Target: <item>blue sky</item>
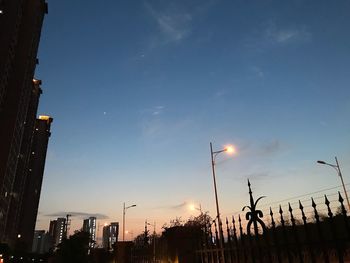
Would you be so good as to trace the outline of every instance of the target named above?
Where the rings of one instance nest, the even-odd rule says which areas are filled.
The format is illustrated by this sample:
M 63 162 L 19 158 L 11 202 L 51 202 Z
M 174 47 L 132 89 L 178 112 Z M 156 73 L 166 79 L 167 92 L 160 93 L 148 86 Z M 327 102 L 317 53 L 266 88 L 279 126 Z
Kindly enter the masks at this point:
M 218 155 L 217 178 L 222 215 L 237 211 L 247 203 L 246 179 L 250 178 L 257 195 L 267 195 L 265 203 L 340 185 L 334 170 L 315 164 L 318 159 L 333 162 L 335 154 L 341 163 L 345 181 L 350 183 L 350 125 L 348 120 L 350 111 L 350 66 L 349 1 L 255 1 L 228 1 L 223 0 L 179 1 L 69 1 L 49 1 L 49 13 L 45 18 L 39 51 L 40 63 L 36 72 L 36 77 L 43 80 L 43 93 L 40 103 L 40 112 L 54 117 L 42 191 L 37 228 L 47 228 L 49 219 L 63 212 L 98 213 L 107 216 L 101 222 L 122 221 L 122 202 L 138 205 L 128 212 L 128 229 L 136 234 L 142 229 L 144 220 L 157 221 L 160 226 L 179 215 L 185 219 L 195 212 L 177 208 L 179 204 L 194 202 L 214 216 L 215 205 L 210 166 L 209 141 L 213 142 L 214 149 L 221 149 L 226 144 L 234 144 L 238 150 L 235 156 Z M 77 215 L 73 220 L 73 228 L 78 228 L 83 221 Z

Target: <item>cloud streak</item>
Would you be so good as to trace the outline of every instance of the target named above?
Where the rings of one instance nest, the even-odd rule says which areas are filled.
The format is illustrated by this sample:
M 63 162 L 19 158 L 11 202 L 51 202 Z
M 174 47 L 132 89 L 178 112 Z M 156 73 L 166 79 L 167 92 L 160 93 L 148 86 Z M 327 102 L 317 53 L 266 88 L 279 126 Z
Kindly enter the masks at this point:
M 295 28 L 297 27 L 278 27 L 274 24 L 272 23 L 265 29 L 264 33 L 264 37 L 270 42 L 276 44 L 285 44 L 299 42 L 305 42 L 310 41 L 312 36 L 310 32 L 307 31 L 305 27 Z
M 276 139 L 265 143 L 261 145 L 259 150 L 261 155 L 270 155 L 275 153 L 281 150 L 281 146 L 279 140 Z
M 173 7 L 174 8 L 170 8 L 163 10 L 156 10 L 150 3 L 146 2 L 145 5 L 147 10 L 153 19 L 157 24 L 161 34 L 161 44 L 165 44 L 173 42 L 178 42 L 184 39 L 189 36 L 192 30 L 192 24 L 191 26 L 192 19 L 192 15 L 187 12 L 182 12 Z
M 69 214 L 73 217 L 77 217 L 83 219 L 90 217 L 95 217 L 98 219 L 106 219 L 110 218 L 108 216 L 104 214 L 95 213 L 77 212 L 71 211 L 69 212 L 58 212 L 49 214 L 45 214 L 45 216 L 50 217 L 64 217 L 68 214 Z
M 156 207 L 153 209 L 163 209 L 176 210 L 180 210 L 184 208 L 189 205 L 189 203 L 185 201 L 179 204 L 173 205 L 162 206 Z

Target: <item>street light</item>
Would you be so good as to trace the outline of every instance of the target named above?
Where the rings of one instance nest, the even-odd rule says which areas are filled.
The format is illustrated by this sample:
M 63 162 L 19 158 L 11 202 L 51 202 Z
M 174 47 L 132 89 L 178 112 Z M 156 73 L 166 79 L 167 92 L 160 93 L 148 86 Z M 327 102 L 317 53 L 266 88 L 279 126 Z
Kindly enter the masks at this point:
M 136 207 L 136 204 L 129 206 L 126 207 L 125 205 L 125 201 L 123 204 L 123 241 L 125 241 L 125 218 L 126 210 L 133 207 Z
M 196 207 L 195 204 L 191 203 L 189 206 L 189 208 L 191 211 L 195 211 L 196 210 L 200 211 L 200 214 L 203 214 L 201 206 L 201 204 L 199 204 L 199 207 Z
M 220 241 L 221 261 L 222 262 L 224 263 L 225 262 L 224 255 L 224 244 L 221 217 L 220 219 L 219 205 L 217 193 L 216 179 L 215 172 L 215 159 L 217 155 L 223 152 L 231 153 L 231 154 L 235 152 L 235 148 L 234 150 L 233 146 L 228 146 L 221 150 L 217 151 L 213 151 L 212 144 L 210 141 L 211 162 L 212 168 L 213 181 L 214 185 L 215 198 L 216 204 L 217 216 L 219 227 Z
M 350 204 L 349 199 L 345 185 L 343 179 L 340 167 L 336 156 L 335 158 L 336 164 L 334 165 L 335 164 L 330 164 L 323 161 L 318 160 L 317 163 L 330 166 L 334 168 L 337 172 L 339 177 L 340 177 L 343 188 L 347 202 L 349 211 L 350 211 Z
M 153 262 L 155 263 L 156 261 L 156 222 L 153 223 L 155 224 L 148 223 L 146 220 L 147 225 L 153 226 L 153 231 L 154 229 L 153 234 Z

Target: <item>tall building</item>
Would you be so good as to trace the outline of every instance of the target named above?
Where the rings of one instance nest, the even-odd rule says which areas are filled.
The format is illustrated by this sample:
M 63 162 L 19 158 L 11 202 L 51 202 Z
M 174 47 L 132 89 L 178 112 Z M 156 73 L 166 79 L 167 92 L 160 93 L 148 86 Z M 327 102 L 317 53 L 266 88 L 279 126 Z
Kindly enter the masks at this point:
M 112 250 L 118 241 L 119 227 L 119 223 L 117 222 L 112 222 L 111 224 L 103 227 L 103 248 L 107 249 L 108 250 Z
M 55 220 L 51 220 L 50 222 L 49 231 L 49 235 L 52 242 L 52 247 L 55 247 L 62 242 L 62 241 L 66 236 L 66 218 L 58 218 Z
M 94 248 L 96 243 L 96 217 L 89 217 L 89 218 L 84 220 L 83 223 L 83 231 L 89 233 L 90 237 L 89 247 L 92 248 Z
M 34 148 L 32 144 L 35 130 L 37 109 L 41 91 L 40 87 L 41 81 L 34 79 L 35 66 L 38 62 L 37 55 L 43 20 L 44 16 L 47 11 L 47 3 L 43 0 L 0 0 L 0 119 L 0 206 L 0 243 L 4 242 L 13 245 L 18 242 L 17 237 L 23 237 L 23 242 L 27 242 L 26 246 L 30 251 L 33 234 L 27 235 L 29 227 L 24 227 L 27 223 L 21 217 L 27 214 L 25 206 L 27 186 L 32 177 L 29 172 L 30 164 L 34 159 L 30 161 L 30 154 Z M 30 226 L 33 224 L 28 221 Z
M 48 116 L 39 116 L 35 123 L 31 148 L 27 169 L 27 179 L 24 186 L 23 199 L 18 221 L 18 233 L 22 236 L 22 241 L 27 247 L 27 249 L 31 248 L 37 216 L 44 170 L 47 150 L 49 138 L 51 134 L 50 127 L 53 119 Z
M 32 248 L 32 252 L 38 254 L 42 254 L 47 253 L 49 252 L 51 248 L 50 243 L 50 237 L 48 233 L 44 230 L 35 230 L 34 235 Z

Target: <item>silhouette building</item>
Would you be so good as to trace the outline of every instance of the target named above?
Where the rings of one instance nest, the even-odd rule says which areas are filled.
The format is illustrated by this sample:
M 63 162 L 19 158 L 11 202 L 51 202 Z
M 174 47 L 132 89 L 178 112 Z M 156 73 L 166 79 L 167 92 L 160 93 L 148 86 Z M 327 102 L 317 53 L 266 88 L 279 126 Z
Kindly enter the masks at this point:
M 35 230 L 34 235 L 32 248 L 32 252 L 34 253 L 41 254 L 48 253 L 50 250 L 50 238 L 48 232 L 47 232 L 44 230 Z
M 90 237 L 89 247 L 93 249 L 96 243 L 96 217 L 89 217 L 89 218 L 84 220 L 83 223 L 83 231 L 89 233 Z
M 115 246 L 118 240 L 119 227 L 119 223 L 117 222 L 112 222 L 111 224 L 103 227 L 103 248 L 107 249 L 108 250 L 112 250 Z
M 35 67 L 38 62 L 37 54 L 43 20 L 44 16 L 47 11 L 47 3 L 43 0 L 0 0 L 0 124 L 0 217 L 0 243 L 4 242 L 12 246 L 16 243 L 21 243 L 29 252 L 32 243 L 37 209 L 37 199 L 40 195 L 41 180 L 45 159 L 41 154 L 31 156 L 32 152 L 46 152 L 45 140 L 39 138 L 39 132 L 35 132 L 37 128 L 41 129 L 41 120 L 36 119 L 38 105 L 41 92 L 41 81 L 34 78 Z M 32 191 L 35 190 L 35 196 Z
M 52 247 L 55 247 L 62 242 L 62 241 L 66 236 L 66 218 L 57 218 L 56 220 L 52 220 L 50 221 L 49 230 L 49 235 L 52 243 Z

